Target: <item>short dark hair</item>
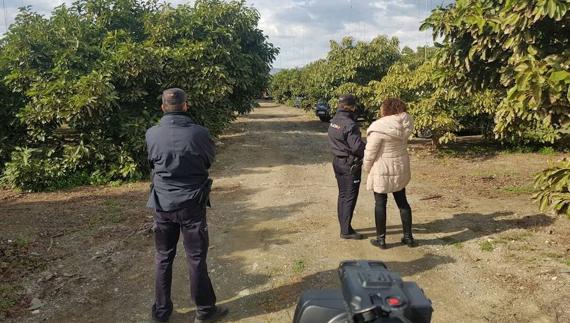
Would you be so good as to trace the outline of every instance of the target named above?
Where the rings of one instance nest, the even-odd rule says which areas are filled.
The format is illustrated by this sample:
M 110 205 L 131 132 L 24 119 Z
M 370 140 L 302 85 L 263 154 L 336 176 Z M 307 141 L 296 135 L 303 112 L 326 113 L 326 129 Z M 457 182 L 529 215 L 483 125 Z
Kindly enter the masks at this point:
M 187 95 L 182 89 L 178 88 L 171 88 L 163 91 L 162 96 L 162 102 L 163 110 L 167 112 L 178 112 L 183 111 L 183 107 L 187 100 Z
M 384 100 L 381 106 L 380 111 L 380 116 L 382 117 L 399 114 L 405 112 L 406 112 L 407 108 L 405 103 L 401 100 L 397 98 L 389 98 L 385 100 Z
M 338 107 L 339 109 L 343 109 L 346 107 L 355 107 L 356 105 L 356 97 L 352 94 L 346 94 L 341 96 L 340 95 L 338 102 Z

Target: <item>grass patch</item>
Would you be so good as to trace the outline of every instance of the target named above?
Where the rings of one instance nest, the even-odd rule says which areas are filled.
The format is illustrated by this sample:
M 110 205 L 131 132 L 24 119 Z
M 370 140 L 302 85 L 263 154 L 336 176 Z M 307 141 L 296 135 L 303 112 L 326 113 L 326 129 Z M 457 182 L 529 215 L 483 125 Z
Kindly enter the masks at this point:
M 112 187 L 119 187 L 125 183 L 125 181 L 121 180 L 112 180 L 114 181 L 110 181 L 109 184 Z
M 32 254 L 33 241 L 26 237 L 19 237 L 13 240 L 8 240 L 0 239 L 0 322 L 4 319 L 17 316 L 27 309 L 29 298 L 22 286 L 21 281 L 26 277 L 33 273 L 43 270 L 46 266 L 46 262 L 38 256 Z
M 556 153 L 556 150 L 552 147 L 543 147 L 538 150 L 538 152 L 539 154 L 544 155 L 552 155 Z
M 105 222 L 118 223 L 122 221 L 123 220 L 122 215 L 122 210 L 117 200 L 107 200 L 103 202 L 105 209 Z
M 480 242 L 480 247 L 481 251 L 490 252 L 492 252 L 495 248 L 495 247 L 492 241 L 491 241 L 488 240 L 481 243 Z
M 12 282 L 3 282 L 0 285 L 0 319 L 4 320 L 3 319 L 16 316 L 20 313 L 26 308 L 27 302 L 24 288 Z
M 545 256 L 552 259 L 559 259 L 563 258 L 563 255 L 561 254 L 559 254 L 551 252 L 546 252 L 548 253 L 544 253 L 544 257 Z
M 464 246 L 462 242 L 456 242 L 452 244 L 452 246 L 458 249 L 463 249 Z
M 503 188 L 505 191 L 518 194 L 530 194 L 534 192 L 534 187 L 531 185 L 519 185 L 517 186 L 508 186 Z
M 531 146 L 512 146 L 504 149 L 502 152 L 508 154 L 521 154 L 532 153 L 536 151 L 536 148 Z
M 526 231 L 517 231 L 503 234 L 500 237 L 501 240 L 509 242 L 512 241 L 520 241 L 525 240 L 529 237 L 532 236 L 532 232 L 528 231 L 524 230 Z
M 292 269 L 294 273 L 298 274 L 303 272 L 305 268 L 305 264 L 304 260 L 300 259 L 298 260 L 296 260 L 293 264 Z
M 481 142 L 483 143 L 451 143 L 442 148 L 437 152 L 438 156 L 443 157 L 452 157 L 456 158 L 467 157 L 476 157 L 492 155 L 496 154 L 500 148 L 496 145 L 489 143 Z
M 30 247 L 31 242 L 28 237 L 24 237 L 20 236 L 13 241 L 14 247 L 16 249 L 26 249 Z
M 564 262 L 565 265 L 570 267 L 570 259 L 566 259 Z

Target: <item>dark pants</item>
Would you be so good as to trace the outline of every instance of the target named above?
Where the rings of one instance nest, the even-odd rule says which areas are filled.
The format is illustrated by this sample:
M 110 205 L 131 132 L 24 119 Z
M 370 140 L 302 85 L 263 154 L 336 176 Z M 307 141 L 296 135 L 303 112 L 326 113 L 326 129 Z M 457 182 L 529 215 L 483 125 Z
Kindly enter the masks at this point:
M 399 209 L 402 223 L 404 236 L 412 236 L 412 211 L 406 197 L 405 188 L 400 191 L 392 193 Z M 375 219 L 377 235 L 382 238 L 386 233 L 386 216 L 387 194 L 383 193 L 374 193 L 375 201 Z
M 208 274 L 206 260 L 209 243 L 208 228 L 206 218 L 206 208 L 193 204 L 186 208 L 171 212 L 155 211 L 154 223 L 155 243 L 156 250 L 155 263 L 156 268 L 155 291 L 155 303 L 152 309 L 158 318 L 167 318 L 171 313 L 173 308 L 171 298 L 172 268 L 180 233 L 182 232 L 184 246 L 190 273 L 190 283 L 191 297 L 197 308 L 197 316 L 200 317 L 208 314 L 215 310 L 216 297 Z
M 339 191 L 337 209 L 338 217 L 340 226 L 341 234 L 349 234 L 355 232 L 352 228 L 351 223 L 359 192 L 361 177 L 361 170 L 358 170 L 357 174 L 351 174 L 350 170 L 350 166 L 345 158 L 341 158 L 335 157 L 333 161 L 333 168 L 337 182 Z

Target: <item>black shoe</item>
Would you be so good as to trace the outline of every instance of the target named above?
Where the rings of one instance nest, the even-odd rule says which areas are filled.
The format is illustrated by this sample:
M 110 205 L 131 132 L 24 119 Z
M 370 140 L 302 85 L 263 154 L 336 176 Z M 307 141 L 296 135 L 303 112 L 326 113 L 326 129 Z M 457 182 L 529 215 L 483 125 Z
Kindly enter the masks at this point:
M 370 242 L 373 245 L 381 249 L 387 249 L 387 244 L 386 246 L 385 238 L 383 237 L 379 237 L 376 239 L 371 239 Z
M 404 236 L 401 240 L 401 242 L 411 248 L 417 246 L 417 242 L 415 242 L 414 238 L 411 236 Z
M 345 239 L 350 239 L 359 240 L 364 238 L 362 234 L 355 232 L 347 234 L 340 234 L 340 238 Z
M 173 309 L 173 306 L 171 302 L 170 304 L 170 308 L 166 315 L 160 316 L 160 317 L 156 315 L 156 307 L 155 303 L 152 307 L 151 312 L 152 321 L 155 322 L 168 322 L 169 318 L 172 313 Z
M 168 322 L 169 320 L 169 315 L 165 317 L 158 317 L 155 312 L 154 307 L 153 305 L 153 309 L 151 311 L 152 322 Z
M 228 308 L 224 306 L 216 306 L 215 310 L 213 312 L 202 317 L 196 317 L 194 323 L 210 323 L 218 321 L 225 317 L 229 312 Z

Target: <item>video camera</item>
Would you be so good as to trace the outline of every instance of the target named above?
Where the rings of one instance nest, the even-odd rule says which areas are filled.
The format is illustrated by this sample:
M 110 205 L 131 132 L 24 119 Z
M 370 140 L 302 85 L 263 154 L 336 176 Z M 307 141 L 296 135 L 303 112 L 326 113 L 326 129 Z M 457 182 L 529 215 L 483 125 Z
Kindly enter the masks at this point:
M 356 323 L 367 322 L 382 323 L 386 322 L 423 323 L 430 323 L 433 310 L 431 302 L 424 294 L 423 290 L 415 283 L 402 281 L 400 276 L 388 270 L 385 264 L 379 261 L 345 261 L 340 263 L 338 270 L 343 289 L 325 290 L 310 290 L 303 293 L 297 305 L 294 317 L 293 323 Z

